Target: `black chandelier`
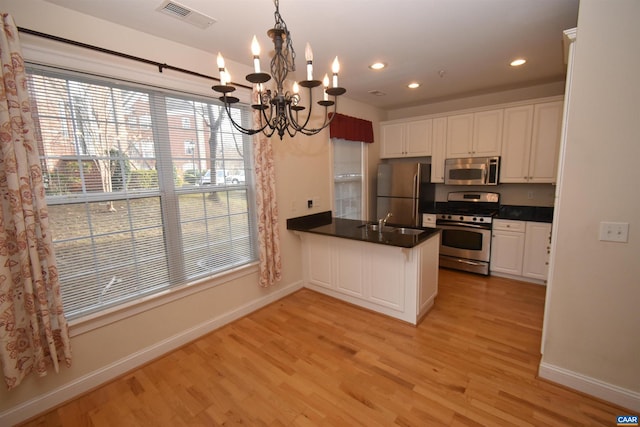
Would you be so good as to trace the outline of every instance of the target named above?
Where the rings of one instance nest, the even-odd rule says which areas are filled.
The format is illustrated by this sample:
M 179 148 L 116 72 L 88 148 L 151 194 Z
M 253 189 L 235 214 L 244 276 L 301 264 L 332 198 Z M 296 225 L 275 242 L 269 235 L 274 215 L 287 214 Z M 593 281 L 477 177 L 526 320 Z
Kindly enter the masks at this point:
M 220 74 L 220 84 L 211 88 L 222 95 L 219 99 L 224 103 L 228 117 L 235 128 L 244 134 L 251 135 L 261 132 L 270 138 L 276 131 L 282 141 L 285 132 L 292 137 L 299 132 L 305 135 L 317 134 L 329 125 L 335 115 L 337 107 L 337 96 L 344 94 L 346 89 L 338 86 L 339 63 L 337 56 L 332 65 L 333 78 L 331 88 L 327 73 L 322 81 L 313 79 L 312 52 L 308 42 L 305 51 L 305 57 L 307 66 L 306 80 L 293 83 L 292 92 L 284 91 L 284 83 L 289 72 L 295 71 L 295 54 L 290 33 L 279 11 L 279 0 L 274 0 L 275 8 L 275 26 L 267 32 L 274 44 L 275 52 L 270 64 L 271 75 L 261 72 L 259 59 L 260 49 L 256 37 L 253 38 L 252 48 L 254 72 L 246 76 L 246 80 L 253 84 L 257 85 L 258 101 L 250 106 L 259 112 L 258 128 L 245 128 L 234 120 L 231 113 L 231 105 L 240 101 L 238 98 L 228 95 L 236 89 L 231 84 L 222 55 L 218 52 L 217 63 Z M 308 127 L 312 108 L 312 89 L 324 85 L 322 100 L 316 102 L 325 108 L 323 124 L 318 128 Z M 306 117 L 300 120 L 299 112 L 307 108 L 300 105 L 299 87 L 308 88 L 308 110 Z M 264 84 L 273 77 L 275 81 L 275 91 L 264 88 Z M 329 106 L 333 106 L 333 115 L 329 111 Z M 331 95 L 333 100 L 328 99 Z

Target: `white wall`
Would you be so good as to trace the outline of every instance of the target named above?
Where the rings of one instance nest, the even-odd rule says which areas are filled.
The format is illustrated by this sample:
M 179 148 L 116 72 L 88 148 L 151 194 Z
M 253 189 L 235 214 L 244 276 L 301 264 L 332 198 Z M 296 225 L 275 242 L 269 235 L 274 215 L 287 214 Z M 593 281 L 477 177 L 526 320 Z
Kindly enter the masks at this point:
M 147 311 L 83 333 L 72 333 L 73 364 L 71 368 L 62 368 L 59 374 L 51 373 L 43 378 L 29 377 L 17 388 L 9 392 L 0 386 L 0 425 L 10 425 L 45 410 L 162 354 L 260 306 L 294 291 L 301 286 L 302 277 L 299 239 L 285 228 L 288 217 L 331 209 L 330 145 L 327 130 L 314 137 L 272 139 L 275 153 L 282 253 L 283 279 L 278 285 L 266 290 L 258 287 L 256 268 L 232 276 L 227 282 L 214 287 L 203 286 L 200 291 Z M 67 10 L 42 0 L 0 0 L 0 12 L 10 12 L 18 26 L 118 51 L 210 75 L 215 75 L 215 55 Z M 339 103 L 341 113 L 373 121 L 376 133 L 383 111 L 342 98 Z M 151 78 L 160 85 L 163 79 L 186 79 L 188 87 L 209 95 L 212 81 L 190 77 L 166 71 Z M 101 55 L 22 34 L 21 40 L 66 50 L 95 58 Z M 310 211 L 303 202 L 309 195 L 320 198 L 321 204 Z M 369 146 L 369 164 L 375 166 L 378 160 L 377 143 Z M 237 75 L 243 75 L 241 64 L 231 64 Z M 109 60 L 127 65 L 125 61 L 110 58 Z
M 557 232 L 547 296 L 544 330 L 544 352 L 540 369 L 541 376 L 607 399 L 636 411 L 640 411 L 640 202 L 638 186 L 640 179 L 640 58 L 638 43 L 640 39 L 640 2 L 636 0 L 601 1 L 597 0 L 582 0 L 580 4 L 570 98 L 568 104 L 567 129 L 562 181 L 559 186 L 556 219 Z M 630 224 L 628 244 L 598 241 L 600 221 L 626 222 Z

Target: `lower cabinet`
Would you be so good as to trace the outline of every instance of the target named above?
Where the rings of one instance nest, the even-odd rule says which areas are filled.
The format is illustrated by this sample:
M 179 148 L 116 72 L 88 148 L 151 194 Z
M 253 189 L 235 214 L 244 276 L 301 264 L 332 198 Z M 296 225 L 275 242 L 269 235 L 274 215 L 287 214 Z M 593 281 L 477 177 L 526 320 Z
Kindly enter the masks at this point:
M 491 259 L 490 268 L 492 274 L 512 276 L 537 283 L 544 283 L 547 278 L 550 246 L 551 224 L 547 223 L 495 219 L 493 225 L 491 248 Z
M 439 234 L 411 249 L 346 239 L 301 232 L 305 286 L 317 291 L 337 298 L 414 324 L 431 308 L 437 294 L 439 241 Z

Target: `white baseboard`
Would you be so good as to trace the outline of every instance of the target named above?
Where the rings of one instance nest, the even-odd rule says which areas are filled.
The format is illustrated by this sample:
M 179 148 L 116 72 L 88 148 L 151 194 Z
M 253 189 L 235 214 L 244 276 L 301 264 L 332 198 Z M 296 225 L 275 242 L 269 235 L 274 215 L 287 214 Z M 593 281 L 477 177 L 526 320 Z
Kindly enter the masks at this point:
M 538 376 L 542 378 L 596 397 L 633 411 L 637 414 L 640 412 L 640 393 L 620 387 L 556 366 L 541 362 L 539 366 Z
M 206 334 L 284 297 L 302 288 L 302 282 L 296 282 L 257 300 L 253 301 L 166 339 L 88 374 L 48 392 L 38 396 L 6 411 L 0 413 L 0 426 L 11 426 L 35 416 L 93 389 L 98 385 L 103 384 L 131 371 Z

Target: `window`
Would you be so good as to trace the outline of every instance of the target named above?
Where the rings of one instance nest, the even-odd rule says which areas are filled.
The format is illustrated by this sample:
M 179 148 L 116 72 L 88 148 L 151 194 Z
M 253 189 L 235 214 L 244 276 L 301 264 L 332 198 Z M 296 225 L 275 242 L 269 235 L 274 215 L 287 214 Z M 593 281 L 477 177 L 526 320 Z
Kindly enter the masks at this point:
M 34 66 L 29 69 L 29 84 L 35 121 L 39 134 L 41 161 L 47 184 L 46 190 L 50 221 L 59 270 L 63 302 L 67 318 L 73 319 L 130 301 L 165 291 L 172 287 L 257 261 L 252 187 L 249 179 L 228 186 L 224 179 L 203 186 L 200 178 L 207 172 L 227 176 L 225 171 L 242 172 L 247 178 L 251 177 L 251 140 L 233 129 L 220 103 L 203 98 Z M 248 123 L 251 116 L 247 106 L 236 106 L 232 111 L 238 120 Z
M 363 188 L 364 184 L 363 175 L 363 154 L 364 152 L 363 143 L 334 138 L 333 143 L 334 197 L 334 216 L 339 218 L 354 219 L 364 219 L 363 211 Z

